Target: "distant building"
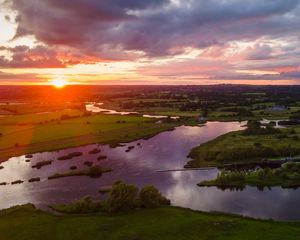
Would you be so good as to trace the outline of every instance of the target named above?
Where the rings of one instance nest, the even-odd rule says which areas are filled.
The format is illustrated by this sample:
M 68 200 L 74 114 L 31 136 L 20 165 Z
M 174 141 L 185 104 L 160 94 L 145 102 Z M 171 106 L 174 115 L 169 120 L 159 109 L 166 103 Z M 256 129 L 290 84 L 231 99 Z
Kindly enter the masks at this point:
M 285 111 L 289 109 L 289 107 L 282 105 L 275 105 L 273 106 L 268 108 L 266 111 L 272 112 L 273 111 Z
M 286 106 L 280 105 L 276 105 L 272 107 L 271 110 L 274 111 L 284 111 L 288 110 L 288 107 Z

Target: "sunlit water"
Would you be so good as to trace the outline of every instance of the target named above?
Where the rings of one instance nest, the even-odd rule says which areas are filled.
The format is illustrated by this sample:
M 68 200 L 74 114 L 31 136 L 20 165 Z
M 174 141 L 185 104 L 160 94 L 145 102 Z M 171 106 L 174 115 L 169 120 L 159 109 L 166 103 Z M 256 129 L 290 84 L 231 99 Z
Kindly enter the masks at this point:
M 86 110 L 90 112 L 107 114 L 110 115 L 130 115 L 134 114 L 141 115 L 137 112 L 123 111 L 118 111 L 110 109 L 103 108 L 99 107 L 104 104 L 102 103 L 97 103 L 97 105 L 94 104 L 96 103 L 87 103 L 86 106 Z M 142 116 L 146 118 L 155 118 L 159 119 L 168 118 L 168 116 L 162 115 L 158 115 L 144 114 L 140 116 Z M 171 119 L 178 119 L 181 117 L 177 116 L 170 116 Z
M 210 170 L 200 170 L 168 172 L 158 172 L 156 170 L 181 169 L 189 159 L 185 158 L 192 147 L 213 139 L 218 136 L 228 132 L 242 129 L 242 124 L 235 122 L 209 122 L 203 127 L 192 127 L 182 126 L 177 128 L 173 131 L 163 132 L 147 140 L 141 140 L 126 144 L 122 147 L 112 148 L 106 145 L 92 145 L 54 152 L 36 153 L 30 162 L 26 162 L 24 156 L 12 158 L 3 164 L 4 169 L 0 170 L 0 182 L 11 182 L 17 180 L 25 180 L 23 184 L 0 186 L 0 208 L 5 208 L 16 205 L 30 202 L 42 208 L 47 208 L 49 204 L 68 203 L 88 195 L 98 198 L 104 197 L 98 192 L 101 187 L 110 185 L 116 180 L 121 179 L 129 183 L 134 183 L 141 187 L 147 184 L 152 184 L 159 188 L 171 200 L 173 205 L 208 211 L 220 211 L 246 215 L 254 217 L 288 220 L 300 220 L 300 191 L 277 188 L 261 191 L 249 186 L 244 191 L 223 191 L 216 188 L 196 187 L 198 182 L 216 177 L 218 171 L 216 169 Z M 79 169 L 85 168 L 83 162 L 88 161 L 112 168 L 112 172 L 104 174 L 101 178 L 93 179 L 85 176 L 64 178 L 47 181 L 47 177 L 55 173 L 69 171 L 70 166 L 76 165 Z M 81 151 L 84 155 L 69 160 L 61 161 L 57 160 L 58 157 L 76 151 Z M 53 163 L 39 170 L 30 167 L 36 163 L 44 160 L 53 160 Z M 33 177 L 40 177 L 42 182 L 30 183 L 26 182 Z M 94 155 L 88 152 L 95 148 L 100 148 L 102 153 Z M 102 161 L 97 161 L 98 155 L 106 155 L 109 159 Z M 125 152 L 128 146 L 135 146 L 130 152 Z

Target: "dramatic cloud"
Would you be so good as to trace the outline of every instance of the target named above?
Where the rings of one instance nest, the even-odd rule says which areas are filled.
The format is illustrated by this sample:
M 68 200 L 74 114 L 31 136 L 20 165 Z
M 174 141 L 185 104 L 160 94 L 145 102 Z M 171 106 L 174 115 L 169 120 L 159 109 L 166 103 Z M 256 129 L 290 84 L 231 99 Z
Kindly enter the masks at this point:
M 56 51 L 51 50 L 41 46 L 36 47 L 32 49 L 26 46 L 20 46 L 12 48 L 0 48 L 3 51 L 7 51 L 12 54 L 10 59 L 5 58 L 4 56 L 0 56 L 0 67 L 3 68 L 59 68 L 64 67 L 70 62 L 64 62 L 58 59 Z
M 120 47 L 124 50 L 131 50 L 142 51 L 149 55 L 168 55 L 173 48 L 194 46 L 201 48 L 228 41 L 240 39 L 253 39 L 263 36 L 274 36 L 297 35 L 300 22 L 298 18 L 294 19 L 299 13 L 299 0 L 243 0 L 229 0 L 225 1 L 213 0 L 200 1 L 196 0 L 183 1 L 149 0 L 145 1 L 133 0 L 113 0 L 109 1 L 97 0 L 46 0 L 42 1 L 32 0 L 11 0 L 12 8 L 18 12 L 17 22 L 18 22 L 17 36 L 32 34 L 39 40 L 48 44 L 57 44 L 84 48 L 84 51 L 100 51 L 107 46 Z
M 0 70 L 0 80 L 2 84 L 29 84 L 27 83 L 35 84 L 39 84 L 41 81 L 41 77 L 36 75 L 37 74 L 14 74 L 2 72 Z
M 205 77 L 209 79 L 276 79 L 280 78 L 299 79 L 299 59 L 300 47 L 299 43 L 300 29 L 300 0 L 144 0 L 42 0 L 5 0 L 6 8 L 15 11 L 17 27 L 15 39 L 32 36 L 43 45 L 35 48 L 18 47 L 11 49 L 7 49 L 11 54 L 10 59 L 6 57 L 0 57 L 0 67 L 7 68 L 37 67 L 41 68 L 48 67 L 60 68 L 81 63 L 91 63 L 109 61 L 145 62 L 135 71 L 142 76 L 171 77 L 187 77 L 197 76 L 201 79 Z M 188 48 L 201 52 L 192 58 L 177 57 L 186 54 Z M 160 59 L 167 59 L 165 63 L 160 66 Z M 67 49 L 65 53 L 61 53 L 61 49 Z

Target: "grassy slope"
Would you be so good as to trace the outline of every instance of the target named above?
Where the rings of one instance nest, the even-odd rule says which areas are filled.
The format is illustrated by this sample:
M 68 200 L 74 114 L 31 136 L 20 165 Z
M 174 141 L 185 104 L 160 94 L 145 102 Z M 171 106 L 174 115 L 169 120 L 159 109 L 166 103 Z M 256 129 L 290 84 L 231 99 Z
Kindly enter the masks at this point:
M 155 124 L 156 120 L 144 118 L 136 116 L 100 115 L 95 115 L 86 117 L 82 117 L 61 121 L 61 123 L 53 122 L 39 124 L 40 121 L 44 121 L 59 117 L 67 111 L 37 115 L 26 115 L 14 117 L 5 117 L 0 119 L 0 133 L 4 133 L 0 138 L 0 154 L 1 158 L 13 155 L 13 156 L 31 152 L 36 152 L 56 149 L 76 146 L 94 143 L 105 143 L 124 142 L 150 136 L 166 130 L 172 129 L 177 124 Z M 125 121 L 125 123 L 117 123 L 117 121 Z M 71 117 L 78 114 L 73 112 Z M 15 148 L 17 142 L 20 147 Z
M 282 223 L 270 221 L 263 221 L 222 214 L 215 214 L 191 211 L 191 210 L 170 207 L 147 210 L 142 210 L 129 213 L 114 215 L 57 216 L 50 215 L 50 214 L 33 209 L 31 205 L 21 207 L 18 207 L 0 212 L 0 240 L 27 240 L 48 239 L 79 240 L 83 239 L 87 240 L 102 239 L 170 239 L 174 240 L 191 239 L 212 239 L 216 240 L 221 239 L 240 239 L 251 240 L 255 239 L 272 240 L 298 239 L 300 232 L 300 223 Z
M 294 135 L 300 137 L 300 128 L 294 128 L 296 133 L 294 134 L 290 134 L 290 129 L 282 129 L 282 133 L 282 134 L 265 135 L 255 135 L 247 136 L 240 134 L 242 131 L 230 133 L 221 136 L 213 140 L 203 144 L 191 150 L 189 156 L 194 159 L 190 163 L 192 167 L 209 166 L 219 166 L 223 164 L 242 162 L 251 161 L 252 159 L 247 158 L 247 152 L 244 153 L 240 159 L 229 159 L 225 162 L 222 161 L 223 157 L 228 154 L 242 151 L 244 149 L 250 149 L 255 152 L 257 150 L 253 143 L 259 143 L 265 147 L 270 147 L 276 150 L 286 147 L 300 148 L 300 142 L 293 139 Z M 279 139 L 279 135 L 281 135 L 286 133 L 287 137 Z M 214 160 L 207 161 L 210 158 Z

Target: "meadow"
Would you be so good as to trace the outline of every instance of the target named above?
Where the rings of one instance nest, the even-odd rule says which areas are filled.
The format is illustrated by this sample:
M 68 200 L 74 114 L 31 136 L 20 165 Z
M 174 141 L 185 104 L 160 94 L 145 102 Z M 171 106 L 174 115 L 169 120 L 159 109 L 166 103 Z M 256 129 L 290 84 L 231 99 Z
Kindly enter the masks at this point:
M 170 130 L 178 124 L 174 122 L 170 123 L 157 123 L 155 119 L 144 118 L 139 116 L 128 116 L 95 114 L 91 115 L 79 110 L 64 110 L 60 111 L 37 114 L 30 114 L 2 117 L 0 119 L 0 153 L 2 161 L 11 156 L 65 148 L 96 143 L 105 143 L 114 144 L 131 141 L 137 139 L 152 136 L 162 131 Z
M 189 240 L 195 239 L 204 240 L 213 239 L 217 240 L 228 239 L 252 239 L 274 240 L 297 239 L 300 233 L 300 223 L 265 221 L 218 213 L 207 213 L 172 207 L 164 207 L 153 209 L 147 209 L 115 214 L 67 215 L 57 216 L 35 209 L 31 204 L 0 211 L 0 240 L 20 240 L 61 239 L 66 240 L 70 239 L 74 240 L 89 239 L 151 239 L 170 239 L 174 240 L 183 238 Z

